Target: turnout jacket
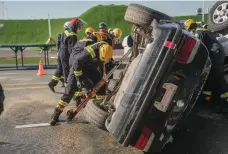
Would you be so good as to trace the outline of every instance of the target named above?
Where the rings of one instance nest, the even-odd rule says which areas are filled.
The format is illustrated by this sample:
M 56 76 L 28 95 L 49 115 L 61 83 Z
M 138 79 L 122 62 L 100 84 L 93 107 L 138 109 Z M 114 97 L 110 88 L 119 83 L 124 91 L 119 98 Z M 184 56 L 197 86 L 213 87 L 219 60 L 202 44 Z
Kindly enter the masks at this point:
M 57 50 L 58 48 L 60 52 L 66 52 L 70 55 L 73 48 L 77 41 L 77 37 L 76 33 L 69 28 L 70 29 L 65 30 L 63 33 L 59 34 L 58 39 L 57 46 Z
M 71 52 L 69 63 L 70 67 L 72 67 L 72 66 L 76 60 L 78 55 L 82 52 L 83 52 L 85 47 L 93 44 L 96 43 L 94 40 L 85 38 L 77 42 L 72 50 L 72 54 Z
M 102 41 L 100 42 L 98 42 L 92 45 L 90 45 L 84 48 L 84 51 L 77 55 L 77 56 L 74 62 L 72 67 L 74 72 L 74 74 L 77 80 L 84 78 L 82 69 L 85 67 L 92 67 L 97 68 L 99 64 L 103 63 L 102 62 L 100 59 L 100 52 L 99 54 L 100 46 L 104 45 L 102 44 L 107 44 L 106 42 Z M 95 60 L 98 65 L 94 65 Z

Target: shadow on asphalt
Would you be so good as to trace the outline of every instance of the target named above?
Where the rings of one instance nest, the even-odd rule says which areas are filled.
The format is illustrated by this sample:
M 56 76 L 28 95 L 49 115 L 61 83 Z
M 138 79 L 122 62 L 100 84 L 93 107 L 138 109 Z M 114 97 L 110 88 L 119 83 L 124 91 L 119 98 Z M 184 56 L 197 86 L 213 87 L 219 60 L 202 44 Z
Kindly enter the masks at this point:
M 210 115 L 210 111 L 207 112 L 204 113 L 208 114 L 208 116 L 197 114 L 199 115 L 193 114 L 191 114 L 185 122 L 180 130 L 174 134 L 173 135 L 173 143 L 169 143 L 161 154 L 227 154 L 228 152 L 228 145 L 227 147 L 228 139 L 228 114 L 220 116 L 222 115 L 213 114 L 215 115 Z

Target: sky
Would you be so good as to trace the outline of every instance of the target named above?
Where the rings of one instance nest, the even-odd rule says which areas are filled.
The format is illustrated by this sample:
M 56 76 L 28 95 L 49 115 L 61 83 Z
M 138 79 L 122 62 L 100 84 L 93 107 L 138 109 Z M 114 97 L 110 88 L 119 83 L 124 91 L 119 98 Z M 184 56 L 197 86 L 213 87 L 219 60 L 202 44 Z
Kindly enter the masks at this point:
M 130 3 L 136 3 L 144 5 L 159 11 L 167 14 L 171 16 L 188 15 L 195 15 L 197 9 L 203 6 L 203 1 L 117 1 L 89 1 L 31 1 L 33 0 L 27 1 L 7 1 L 9 0 L 2 1 L 0 0 L 0 19 L 7 19 L 48 19 L 48 12 L 51 18 L 63 18 L 80 16 L 83 12 L 92 7 L 100 4 L 107 5 L 111 4 L 120 5 L 127 5 Z M 214 1 L 204 1 L 205 12 L 207 12 L 207 8 L 211 7 Z

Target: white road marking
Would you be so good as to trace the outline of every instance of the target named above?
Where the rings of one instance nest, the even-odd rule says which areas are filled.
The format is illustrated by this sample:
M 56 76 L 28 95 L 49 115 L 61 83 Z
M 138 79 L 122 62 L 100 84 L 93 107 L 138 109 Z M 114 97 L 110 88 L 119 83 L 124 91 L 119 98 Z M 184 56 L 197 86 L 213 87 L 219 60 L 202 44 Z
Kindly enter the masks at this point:
M 32 81 L 32 78 L 14 78 L 16 79 L 12 79 L 10 80 L 23 81 Z
M 19 74 L 19 73 L 7 72 L 3 72 L 5 73 L 1 73 L 1 75 L 10 75 L 15 74 Z
M 18 90 L 33 89 L 38 89 L 47 88 L 47 86 L 38 86 L 36 87 L 25 87 L 11 88 L 4 88 L 5 91 L 9 91 Z
M 40 123 L 38 124 L 34 124 L 22 125 L 18 125 L 14 128 L 28 128 L 37 127 L 41 127 L 52 126 L 48 123 Z
M 40 85 L 39 84 L 43 85 L 44 84 L 48 84 L 48 82 L 33 82 L 29 83 L 16 83 L 4 84 L 4 86 L 8 86 L 21 85 L 38 85 L 36 84 Z
M 5 77 L 1 76 L 3 77 L 0 76 L 0 79 L 6 79 L 10 77 Z
M 45 127 L 52 126 L 48 123 L 40 123 L 36 124 L 32 124 L 22 125 L 18 125 L 14 128 L 28 128 L 41 127 Z M 56 125 L 58 125 L 71 124 L 76 122 L 77 124 L 77 121 L 72 121 L 70 122 L 64 121 L 60 122 L 57 122 Z

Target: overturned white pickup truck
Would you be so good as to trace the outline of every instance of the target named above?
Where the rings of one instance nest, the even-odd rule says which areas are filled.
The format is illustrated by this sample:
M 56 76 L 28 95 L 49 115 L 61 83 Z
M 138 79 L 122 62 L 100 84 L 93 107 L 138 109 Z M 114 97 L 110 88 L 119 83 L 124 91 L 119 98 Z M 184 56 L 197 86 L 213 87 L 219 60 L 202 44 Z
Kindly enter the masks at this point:
M 130 52 L 129 60 L 121 74 L 120 79 L 109 83 L 113 84 L 111 92 L 103 102 L 98 102 L 92 101 L 88 103 L 84 111 L 85 116 L 89 122 L 110 132 L 116 139 L 118 143 L 124 146 L 132 146 L 147 153 L 157 152 L 162 150 L 166 143 L 172 139 L 172 134 L 187 117 L 194 107 L 197 100 L 203 88 L 209 74 L 211 67 L 211 61 L 207 50 L 200 40 L 196 38 L 182 28 L 180 24 L 172 21 L 171 17 L 155 10 L 138 4 L 130 4 L 125 14 L 125 20 L 133 24 L 131 36 L 126 37 L 123 44 L 126 48 L 126 54 Z M 225 48 L 228 48 L 228 40 L 226 36 L 218 38 Z M 162 20 L 169 20 L 169 22 L 159 22 Z

